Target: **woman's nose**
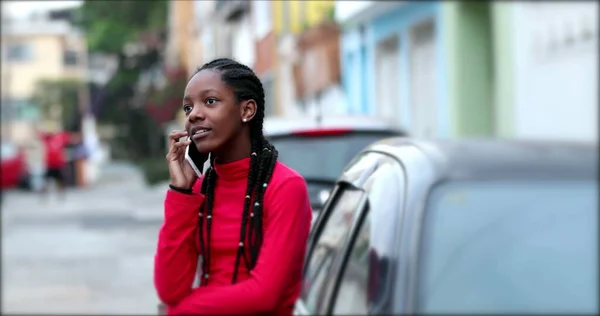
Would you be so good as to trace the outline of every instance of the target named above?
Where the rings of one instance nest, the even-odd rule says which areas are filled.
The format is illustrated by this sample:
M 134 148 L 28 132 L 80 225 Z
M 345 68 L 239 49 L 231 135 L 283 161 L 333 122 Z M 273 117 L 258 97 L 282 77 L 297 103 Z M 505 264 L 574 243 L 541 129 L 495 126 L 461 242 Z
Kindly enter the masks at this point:
M 203 110 L 202 111 L 201 106 L 194 106 L 190 113 L 188 117 L 189 120 L 203 120 L 205 117 Z

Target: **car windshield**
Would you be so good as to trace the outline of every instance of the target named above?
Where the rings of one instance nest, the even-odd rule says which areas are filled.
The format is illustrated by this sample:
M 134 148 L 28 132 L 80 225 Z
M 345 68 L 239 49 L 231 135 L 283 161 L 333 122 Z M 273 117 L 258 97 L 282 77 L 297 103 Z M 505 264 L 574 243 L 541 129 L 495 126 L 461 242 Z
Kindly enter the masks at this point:
M 369 132 L 352 132 L 354 133 L 333 136 L 329 135 L 319 136 L 301 136 L 289 135 L 276 137 L 270 139 L 271 143 L 276 147 L 279 153 L 278 160 L 298 172 L 309 181 L 317 179 L 331 181 L 336 181 L 341 174 L 346 165 L 363 149 L 370 144 L 381 139 L 395 135 L 396 134 L 383 132 L 379 133 Z
M 597 310 L 598 287 L 597 252 L 597 218 L 598 214 L 597 185 L 595 181 L 555 180 L 536 181 L 452 182 L 437 187 L 431 194 L 425 218 L 421 254 L 418 300 L 419 312 L 428 313 L 539 313 L 562 312 L 591 313 Z

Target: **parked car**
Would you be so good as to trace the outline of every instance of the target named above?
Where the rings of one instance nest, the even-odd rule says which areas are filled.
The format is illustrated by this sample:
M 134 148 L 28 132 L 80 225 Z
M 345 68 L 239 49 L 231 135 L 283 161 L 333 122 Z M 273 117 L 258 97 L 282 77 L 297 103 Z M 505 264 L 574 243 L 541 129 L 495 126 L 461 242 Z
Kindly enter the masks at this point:
M 405 139 L 388 139 L 374 144 L 362 151 L 343 172 L 312 230 L 307 254 L 302 292 L 295 309 L 296 315 L 379 314 L 433 314 L 580 313 L 595 314 L 598 308 L 597 266 L 598 200 L 597 192 L 598 158 L 596 145 L 556 143 L 492 141 L 420 141 Z
M 264 126 L 264 134 L 277 149 L 279 153 L 278 160 L 300 173 L 307 182 L 311 203 L 314 211 L 318 212 L 326 201 L 339 175 L 354 156 L 371 143 L 384 138 L 402 136 L 406 134 L 405 133 L 378 119 L 366 117 L 338 116 L 336 117 L 325 117 L 321 122 L 310 118 L 297 119 L 285 118 L 266 118 Z
M 28 189 L 30 184 L 29 178 L 30 179 L 27 161 L 24 149 L 11 142 L 3 141 L 0 145 L 0 189 L 19 188 Z

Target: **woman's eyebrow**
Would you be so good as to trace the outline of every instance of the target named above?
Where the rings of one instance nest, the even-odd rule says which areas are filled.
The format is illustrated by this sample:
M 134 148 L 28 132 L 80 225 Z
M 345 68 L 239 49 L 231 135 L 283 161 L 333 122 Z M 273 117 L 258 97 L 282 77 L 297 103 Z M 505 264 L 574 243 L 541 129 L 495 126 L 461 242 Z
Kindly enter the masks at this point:
M 196 95 L 201 96 L 207 93 L 212 92 L 218 93 L 219 92 L 215 89 L 210 88 L 208 89 L 202 90 Z M 192 96 L 188 95 L 185 95 L 183 99 L 189 101 L 192 99 Z

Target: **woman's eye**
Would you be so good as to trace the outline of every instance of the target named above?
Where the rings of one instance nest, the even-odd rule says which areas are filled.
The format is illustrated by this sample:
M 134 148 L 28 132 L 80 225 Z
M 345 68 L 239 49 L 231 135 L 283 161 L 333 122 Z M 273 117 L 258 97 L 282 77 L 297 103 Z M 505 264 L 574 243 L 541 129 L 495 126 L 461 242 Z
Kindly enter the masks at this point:
M 184 112 L 188 113 L 189 112 L 194 108 L 190 105 L 184 105 L 183 108 Z
M 213 98 L 208 98 L 207 100 L 206 98 L 206 103 L 210 105 L 214 104 L 214 102 L 215 104 L 217 100 Z

